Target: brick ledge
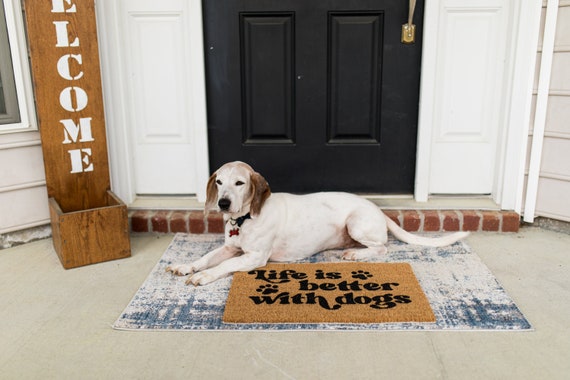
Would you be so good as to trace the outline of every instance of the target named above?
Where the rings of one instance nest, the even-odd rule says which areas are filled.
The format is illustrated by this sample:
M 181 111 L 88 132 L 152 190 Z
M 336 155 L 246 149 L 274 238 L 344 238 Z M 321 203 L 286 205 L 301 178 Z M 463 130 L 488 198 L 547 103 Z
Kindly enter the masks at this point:
M 458 210 L 385 210 L 384 213 L 406 230 L 412 232 L 442 232 L 465 231 L 518 232 L 520 224 L 520 216 L 512 211 Z M 223 233 L 224 228 L 222 215 L 213 211 L 205 220 L 203 211 L 153 210 L 130 210 L 129 215 L 129 225 L 132 233 L 175 233 L 179 232 L 200 234 L 207 233 Z

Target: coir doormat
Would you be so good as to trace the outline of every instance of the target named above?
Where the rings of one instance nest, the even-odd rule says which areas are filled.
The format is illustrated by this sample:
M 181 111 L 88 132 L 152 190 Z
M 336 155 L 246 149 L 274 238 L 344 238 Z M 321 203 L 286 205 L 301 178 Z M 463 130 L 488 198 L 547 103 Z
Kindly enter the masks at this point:
M 369 261 L 379 263 L 409 263 L 433 310 L 436 322 L 337 323 L 293 323 L 281 324 L 259 323 L 224 323 L 222 319 L 232 280 L 231 276 L 205 286 L 197 287 L 185 285 L 186 277 L 179 277 L 165 272 L 165 268 L 173 263 L 191 262 L 223 243 L 223 235 L 199 235 L 177 234 L 166 251 L 113 326 L 115 329 L 145 331 L 182 330 L 186 331 L 239 330 L 313 330 L 328 331 L 351 330 L 378 330 L 383 331 L 406 330 L 442 330 L 449 331 L 498 330 L 530 330 L 531 326 L 515 304 L 488 269 L 463 241 L 448 247 L 440 248 L 420 247 L 406 244 L 391 238 L 387 245 L 388 253 Z M 304 263 L 343 263 L 341 251 L 328 251 L 309 257 Z M 376 282 L 376 276 L 366 282 L 385 283 L 381 279 Z M 404 293 L 391 293 L 397 296 Z
M 341 263 L 271 264 L 249 272 L 241 272 L 234 274 L 222 321 L 228 323 L 375 323 L 398 322 L 435 322 L 435 317 L 409 263 L 352 263 Z

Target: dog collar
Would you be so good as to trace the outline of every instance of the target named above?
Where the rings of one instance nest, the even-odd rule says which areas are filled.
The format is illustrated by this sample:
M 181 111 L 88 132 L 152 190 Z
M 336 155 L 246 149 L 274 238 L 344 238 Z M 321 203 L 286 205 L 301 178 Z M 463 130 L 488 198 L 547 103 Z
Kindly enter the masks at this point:
M 229 232 L 229 236 L 230 238 L 234 236 L 239 236 L 239 232 L 240 228 L 245 221 L 245 220 L 250 219 L 251 219 L 251 217 L 250 213 L 248 213 L 244 215 L 235 219 L 231 218 L 228 220 L 232 226 L 235 226 Z
M 251 219 L 251 217 L 250 213 L 248 213 L 244 215 L 235 219 L 231 218 L 229 220 L 232 225 L 237 225 L 238 228 L 242 226 L 242 225 L 247 219 Z

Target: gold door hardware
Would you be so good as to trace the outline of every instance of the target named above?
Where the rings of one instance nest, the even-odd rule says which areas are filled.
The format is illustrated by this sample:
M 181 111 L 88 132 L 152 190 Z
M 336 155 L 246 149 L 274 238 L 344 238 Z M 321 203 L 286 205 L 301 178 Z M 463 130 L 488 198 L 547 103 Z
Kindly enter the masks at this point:
M 415 33 L 416 25 L 412 23 L 413 21 L 413 17 L 415 9 L 416 0 L 409 0 L 409 5 L 408 22 L 402 25 L 401 40 L 402 44 L 411 44 L 415 43 Z

